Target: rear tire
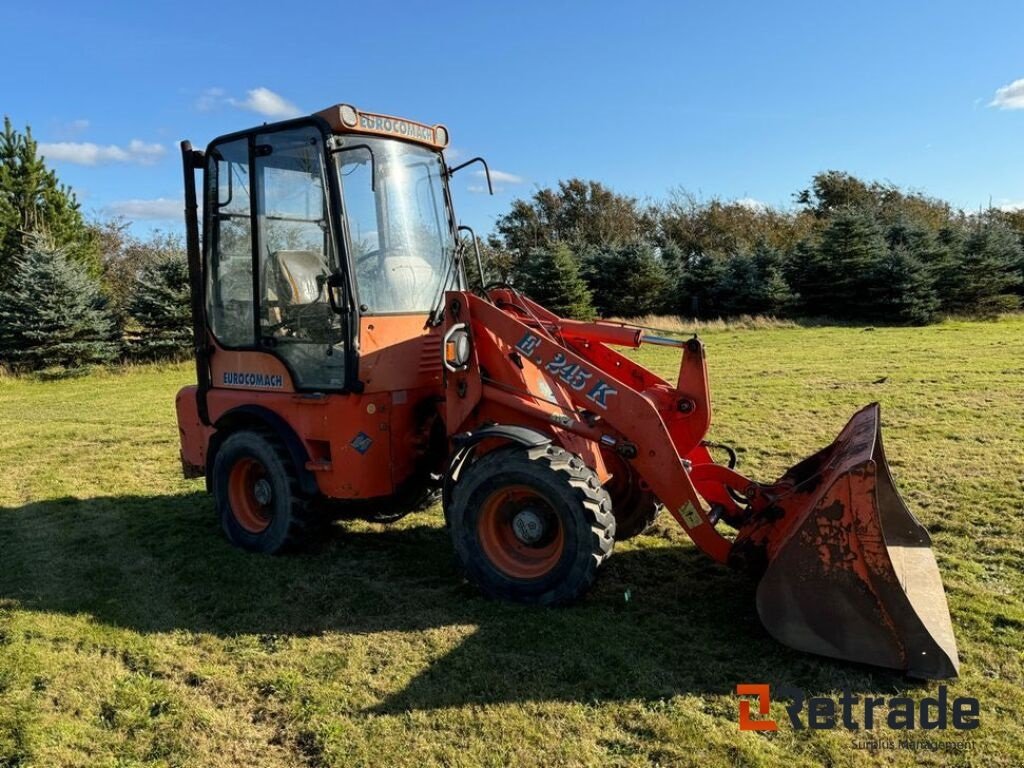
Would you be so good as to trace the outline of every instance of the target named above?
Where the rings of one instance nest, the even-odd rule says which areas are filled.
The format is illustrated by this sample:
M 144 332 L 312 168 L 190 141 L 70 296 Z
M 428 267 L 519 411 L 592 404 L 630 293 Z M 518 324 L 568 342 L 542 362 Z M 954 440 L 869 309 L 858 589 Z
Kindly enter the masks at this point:
M 229 541 L 236 546 L 249 551 L 271 554 L 278 552 L 298 539 L 305 526 L 309 512 L 309 502 L 298 490 L 297 473 L 287 450 L 275 435 L 266 431 L 240 430 L 228 436 L 216 453 L 212 474 L 212 489 L 222 528 Z
M 596 474 L 579 457 L 551 444 L 529 449 L 518 446 L 494 450 L 465 468 L 453 489 L 446 514 L 455 554 L 467 579 L 489 597 L 540 605 L 562 604 L 578 599 L 589 589 L 597 575 L 598 568 L 610 555 L 614 546 L 615 526 L 609 494 L 601 487 Z

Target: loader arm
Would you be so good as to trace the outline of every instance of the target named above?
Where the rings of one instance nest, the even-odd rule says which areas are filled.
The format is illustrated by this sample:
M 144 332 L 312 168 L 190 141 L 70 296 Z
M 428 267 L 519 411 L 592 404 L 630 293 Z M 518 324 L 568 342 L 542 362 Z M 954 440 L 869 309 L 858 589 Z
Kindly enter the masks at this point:
M 610 325 L 571 323 L 566 326 L 564 343 L 557 342 L 551 316 L 524 320 L 470 293 L 449 294 L 448 305 L 459 301 L 471 319 L 475 355 L 466 369 L 451 374 L 450 390 L 471 395 L 473 379 L 482 381 L 479 396 L 490 386 L 506 394 L 499 403 L 570 448 L 576 441 L 569 435 L 611 444 L 625 456 L 696 544 L 717 562 L 726 563 L 731 545 L 709 522 L 707 506 L 695 488 L 667 422 L 675 425 L 680 438 L 697 446 L 711 420 L 703 345 L 697 340 L 688 343 L 681 368 L 681 388 L 675 388 L 611 350 L 594 338 L 619 338 L 620 329 Z M 458 396 L 449 399 L 448 425 L 452 434 L 472 428 L 467 416 L 481 405 Z M 553 397 L 539 397 L 530 379 L 530 373 L 544 375 Z M 511 362 L 513 355 L 521 361 L 523 368 Z M 630 384 L 648 385 L 640 392 Z M 504 358 L 508 364 L 499 366 L 493 362 Z M 685 401 L 683 412 L 677 406 Z
M 647 336 L 642 328 L 562 319 L 509 287 L 502 287 L 483 296 L 451 291 L 446 297 L 448 328 L 462 327 L 472 338 L 468 357 L 446 368 L 446 421 L 450 437 L 493 423 L 522 425 L 550 436 L 552 441 L 583 460 L 604 484 L 612 477 L 602 452 L 613 449 L 709 557 L 759 577 L 757 607 L 765 627 L 778 639 L 800 650 L 903 670 L 916 678 L 955 677 L 959 662 L 941 579 L 927 533 L 899 497 L 882 450 L 878 404 L 860 410 L 831 445 L 794 466 L 774 483 L 761 484 L 713 461 L 704 442 L 712 418 L 704 345 L 696 338 L 678 340 Z M 681 348 L 678 381 L 673 386 L 610 346 L 637 347 L 647 341 Z

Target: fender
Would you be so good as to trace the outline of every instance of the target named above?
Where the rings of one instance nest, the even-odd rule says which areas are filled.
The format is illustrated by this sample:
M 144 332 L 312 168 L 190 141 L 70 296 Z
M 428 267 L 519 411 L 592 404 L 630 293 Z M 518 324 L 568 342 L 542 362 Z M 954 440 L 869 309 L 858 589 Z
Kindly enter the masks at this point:
M 263 426 L 272 430 L 284 443 L 296 469 L 300 489 L 303 494 L 311 497 L 319 494 L 319 487 L 313 473 L 306 469 L 306 464 L 309 460 L 309 455 L 304 445 L 290 424 L 276 412 L 258 405 L 244 405 L 232 409 L 223 414 L 214 425 L 216 430 L 211 437 L 206 460 L 207 469 L 206 476 L 208 490 L 212 485 L 212 470 L 216 453 L 224 439 L 233 431 L 244 426 Z
M 442 501 L 447 523 L 447 510 L 450 503 L 452 488 L 457 481 L 464 467 L 472 462 L 476 444 L 488 439 L 495 439 L 518 444 L 528 448 L 538 447 L 552 443 L 551 436 L 526 426 L 499 424 L 490 424 L 474 430 L 453 435 L 451 439 L 456 449 L 450 460 L 448 468 L 445 473 L 442 492 Z
M 452 436 L 452 443 L 461 449 L 470 447 L 486 439 L 502 439 L 517 443 L 527 447 L 538 447 L 552 442 L 549 435 L 526 426 L 498 424 L 490 424 L 477 429 Z

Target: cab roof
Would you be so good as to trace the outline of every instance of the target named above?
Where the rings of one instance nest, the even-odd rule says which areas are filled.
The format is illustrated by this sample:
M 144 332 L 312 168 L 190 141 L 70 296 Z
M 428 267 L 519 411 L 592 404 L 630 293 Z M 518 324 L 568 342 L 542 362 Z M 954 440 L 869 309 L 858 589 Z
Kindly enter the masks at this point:
M 426 145 L 441 150 L 448 145 L 449 137 L 446 127 L 440 123 L 432 126 L 404 118 L 362 111 L 351 105 L 345 104 L 337 104 L 320 111 L 315 115 L 324 119 L 335 133 L 348 133 L 378 135 L 401 139 Z

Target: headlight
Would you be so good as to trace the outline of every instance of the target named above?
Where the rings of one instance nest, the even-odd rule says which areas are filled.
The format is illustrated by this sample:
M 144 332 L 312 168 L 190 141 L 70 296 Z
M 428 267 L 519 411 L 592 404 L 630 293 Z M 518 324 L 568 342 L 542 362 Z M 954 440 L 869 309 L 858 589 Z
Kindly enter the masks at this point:
M 444 366 L 451 371 L 463 370 L 470 360 L 472 345 L 467 326 L 463 323 L 452 327 L 445 335 L 443 341 Z
M 438 125 L 434 127 L 435 143 L 442 148 L 446 147 L 449 141 L 448 130 L 442 125 Z
M 343 124 L 348 127 L 352 128 L 356 127 L 358 120 L 358 114 L 355 108 L 349 105 L 339 105 L 339 116 Z

